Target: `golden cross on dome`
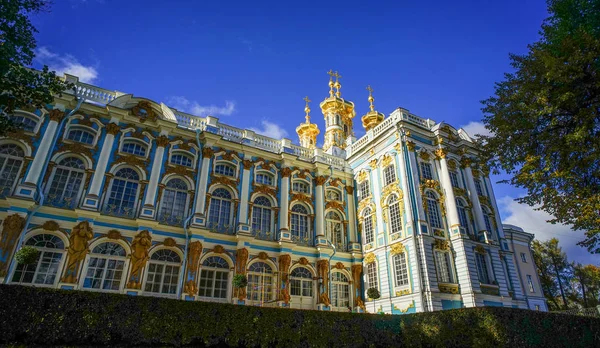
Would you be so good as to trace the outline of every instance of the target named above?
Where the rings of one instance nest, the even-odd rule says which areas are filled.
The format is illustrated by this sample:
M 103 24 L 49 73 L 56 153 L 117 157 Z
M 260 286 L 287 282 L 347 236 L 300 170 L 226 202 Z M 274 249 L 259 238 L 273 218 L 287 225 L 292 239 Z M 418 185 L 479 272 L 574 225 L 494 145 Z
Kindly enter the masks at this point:
M 373 90 L 369 84 L 366 89 L 369 91 L 369 96 L 368 100 L 370 104 L 370 110 L 373 111 L 374 111 L 374 104 L 373 106 L 374 99 L 372 95 Z
M 307 106 L 308 106 L 308 103 L 312 101 L 307 97 L 309 96 L 306 96 L 303 100 L 305 101 Z
M 335 72 L 332 76 L 336 78 L 336 83 L 338 80 L 338 79 L 342 77 L 336 70 Z
M 332 78 L 338 73 L 336 72 L 335 74 L 331 68 L 327 73 L 330 77 L 330 80 L 332 80 Z
M 310 118 L 309 114 L 311 110 L 310 110 L 309 106 L 309 102 L 311 102 L 307 95 L 303 100 L 306 102 L 305 111 L 306 115 L 305 116 L 306 123 L 310 123 Z
M 369 91 L 369 94 L 371 97 L 373 90 L 369 84 L 366 89 Z

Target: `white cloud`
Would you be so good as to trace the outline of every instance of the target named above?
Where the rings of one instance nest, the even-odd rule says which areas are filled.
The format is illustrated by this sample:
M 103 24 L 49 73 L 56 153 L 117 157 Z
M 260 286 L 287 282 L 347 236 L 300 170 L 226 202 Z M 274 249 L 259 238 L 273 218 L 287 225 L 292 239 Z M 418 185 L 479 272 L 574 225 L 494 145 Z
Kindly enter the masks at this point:
M 473 137 L 478 134 L 487 136 L 491 136 L 491 132 L 487 130 L 482 122 L 476 122 L 472 121 L 473 122 L 469 122 L 467 125 L 460 127 L 462 128 L 466 131 L 469 136 Z
M 231 101 L 225 101 L 225 106 L 218 106 L 214 105 L 204 106 L 195 101 L 189 101 L 186 97 L 180 96 L 175 96 L 167 98 L 167 102 L 170 106 L 182 111 L 190 113 L 194 115 L 201 116 L 205 116 L 209 115 L 214 116 L 228 116 L 232 114 L 236 111 L 235 106 L 235 102 Z
M 56 71 L 57 75 L 61 75 L 65 73 L 77 76 L 81 82 L 92 83 L 98 78 L 98 72 L 94 66 L 86 66 L 80 63 L 74 56 L 67 54 L 63 56 L 56 53 L 52 52 L 46 47 L 41 47 L 36 50 L 36 60 L 40 63 L 48 66 L 50 70 Z
M 281 139 L 288 136 L 288 132 L 276 124 L 266 120 L 261 121 L 263 129 L 253 128 L 249 128 L 256 133 L 261 134 L 265 136 L 277 139 Z
M 592 255 L 584 248 L 575 244 L 585 238 L 583 231 L 573 231 L 570 226 L 561 224 L 551 224 L 545 221 L 552 219 L 551 215 L 543 211 L 537 210 L 530 206 L 516 202 L 511 196 L 506 196 L 498 200 L 499 209 L 503 212 L 503 223 L 517 226 L 522 228 L 526 232 L 535 234 L 536 239 L 543 241 L 553 238 L 559 239 L 559 244 L 567 254 L 569 260 L 584 263 L 597 263 L 597 256 Z

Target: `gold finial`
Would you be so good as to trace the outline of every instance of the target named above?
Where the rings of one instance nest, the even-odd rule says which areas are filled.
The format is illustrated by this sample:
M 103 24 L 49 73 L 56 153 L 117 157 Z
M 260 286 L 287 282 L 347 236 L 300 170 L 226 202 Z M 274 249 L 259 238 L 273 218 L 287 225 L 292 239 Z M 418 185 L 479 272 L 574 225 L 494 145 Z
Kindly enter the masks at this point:
M 374 99 L 372 95 L 373 90 L 369 84 L 366 89 L 369 91 L 369 96 L 368 100 L 370 104 L 370 110 L 373 111 L 374 111 L 374 107 L 375 108 L 373 103 L 374 101 Z
M 310 123 L 310 116 L 309 114 L 311 110 L 310 110 L 309 106 L 309 102 L 311 102 L 307 95 L 303 100 L 306 102 L 305 109 L 304 108 L 305 114 L 306 112 L 305 119 L 307 124 Z
M 336 95 L 339 99 L 341 96 L 341 85 L 339 81 L 339 80 L 342 76 L 337 73 L 339 72 L 336 71 L 333 76 L 336 78 L 335 84 L 334 85 L 336 89 Z
M 333 97 L 334 93 L 333 89 L 335 84 L 334 85 L 333 78 L 336 74 L 337 76 L 337 71 L 335 74 L 331 68 L 330 70 L 328 73 L 328 74 L 330 77 L 329 83 L 330 91 L 329 90 L 330 97 Z M 337 80 L 337 77 L 336 78 Z

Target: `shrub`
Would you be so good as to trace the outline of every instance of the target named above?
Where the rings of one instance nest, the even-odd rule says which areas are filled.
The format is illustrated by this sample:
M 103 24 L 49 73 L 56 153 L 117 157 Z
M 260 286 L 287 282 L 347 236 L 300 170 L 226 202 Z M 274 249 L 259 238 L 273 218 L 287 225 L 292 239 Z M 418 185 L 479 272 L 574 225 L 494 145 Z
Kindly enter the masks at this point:
M 18 264 L 28 265 L 33 264 L 37 262 L 39 256 L 39 252 L 36 248 L 29 246 L 24 246 L 20 250 L 19 249 L 15 255 L 15 260 L 16 260 Z
M 574 347 L 600 346 L 600 319 L 505 308 L 474 308 L 408 315 L 376 315 L 268 308 L 204 302 L 193 302 L 141 296 L 133 296 L 81 291 L 71 291 L 0 284 L 0 345 L 64 345 L 172 346 L 176 345 L 209 346 L 329 347 L 400 346 L 510 346 L 515 347 L 543 345 L 547 348 L 566 345 Z
M 248 281 L 246 276 L 242 274 L 238 274 L 234 275 L 232 282 L 233 287 L 236 288 L 243 288 L 247 286 Z

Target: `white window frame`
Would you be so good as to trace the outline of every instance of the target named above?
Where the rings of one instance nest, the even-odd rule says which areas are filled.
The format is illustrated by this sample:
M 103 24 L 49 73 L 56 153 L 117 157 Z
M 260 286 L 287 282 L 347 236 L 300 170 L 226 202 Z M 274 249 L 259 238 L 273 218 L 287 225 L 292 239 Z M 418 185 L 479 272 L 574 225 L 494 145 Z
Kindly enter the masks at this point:
M 410 276 L 408 264 L 408 256 L 406 251 L 391 256 L 391 259 L 394 271 L 393 276 L 393 284 L 395 290 L 402 290 L 410 288 Z M 405 278 L 405 284 L 400 284 L 399 278 Z M 399 269 L 398 264 L 399 262 L 403 269 Z M 400 275 L 405 273 L 405 277 L 401 277 Z M 398 258 L 402 258 L 399 261 Z
M 368 298 L 367 293 L 369 288 L 375 288 L 379 291 L 379 278 L 377 261 L 367 264 L 366 266 L 365 293 L 365 297 Z
M 90 252 L 86 256 L 85 263 L 80 278 L 79 288 L 88 291 L 94 291 L 116 293 L 122 292 L 126 285 L 128 273 L 130 258 L 128 254 L 128 249 L 120 243 L 113 240 L 104 239 L 89 247 Z M 90 262 L 93 257 L 107 259 L 107 263 L 110 260 L 123 261 L 122 273 L 118 290 L 109 290 L 101 288 L 106 278 L 106 266 L 104 266 L 102 281 L 99 288 L 88 287 L 84 287 L 85 281 L 86 280 Z M 91 253 L 95 248 L 104 243 L 113 243 L 122 247 L 125 252 L 125 256 L 118 256 L 112 255 Z
M 274 299 L 276 291 L 279 287 L 276 278 L 277 269 L 269 263 L 261 260 L 253 262 L 248 266 L 247 273 L 248 277 L 247 294 L 247 299 L 250 305 L 256 305 L 262 303 L 268 303 Z M 260 263 L 267 265 L 271 271 L 270 273 L 251 270 L 253 266 Z M 258 280 L 257 285 L 259 287 L 266 286 L 270 286 L 271 290 L 267 291 L 259 290 L 261 291 L 255 291 L 251 289 L 251 285 L 256 284 L 252 279 L 254 276 Z M 255 293 L 259 295 L 257 299 L 253 299 L 251 295 Z M 263 277 L 265 278 L 270 277 L 270 283 L 263 281 Z M 264 295 L 266 297 L 261 297 Z
M 308 180 L 298 179 L 294 179 L 293 181 L 292 179 L 291 191 L 293 192 L 300 193 L 308 195 L 311 195 L 312 189 L 310 182 L 306 181 Z M 297 191 L 294 186 L 296 184 L 301 184 L 306 185 L 308 192 L 301 191 Z
M 99 134 L 98 130 L 91 127 L 75 123 L 70 123 L 68 127 L 64 131 L 62 140 L 67 143 L 72 143 L 81 144 L 87 147 L 95 147 L 97 143 Z M 71 131 L 78 131 L 76 130 L 84 131 L 90 133 L 93 137 L 92 143 L 86 143 L 75 140 L 73 140 L 68 137 Z
M 527 279 L 528 287 L 530 293 L 534 293 L 535 292 L 535 288 L 533 282 L 532 276 L 530 275 L 526 275 Z
M 119 146 L 119 154 L 126 156 L 134 156 L 142 158 L 148 158 L 151 151 L 151 147 L 149 144 L 142 140 L 136 138 L 130 137 L 123 137 L 123 138 Z M 141 155 L 123 151 L 124 146 L 129 143 L 134 143 L 140 146 L 145 148 L 145 154 Z
M 333 311 L 340 311 L 344 312 L 348 311 L 348 307 L 352 307 L 353 295 L 353 291 L 350 279 L 347 275 L 340 271 L 331 271 L 331 280 L 332 294 L 331 303 Z M 339 303 L 340 299 L 344 302 L 348 301 L 348 306 L 334 306 Z M 338 278 L 337 274 L 346 279 L 346 281 L 336 279 Z M 339 295 L 346 295 L 346 288 L 347 290 L 347 297 Z
M 44 118 L 39 116 L 34 113 L 32 113 L 22 110 L 16 110 L 10 115 L 8 115 L 8 118 L 12 120 L 13 117 L 21 117 L 29 119 L 37 123 L 34 127 L 32 131 L 30 131 L 23 129 L 26 133 L 33 134 L 37 134 L 39 131 L 41 127 L 44 122 Z
M 435 265 L 436 267 L 438 282 L 443 283 L 456 283 L 455 279 L 452 265 L 453 263 L 452 256 L 449 251 L 438 250 L 434 250 Z M 448 279 L 443 279 L 447 276 Z M 446 271 L 446 273 L 443 272 Z
M 90 174 L 86 172 L 87 168 L 87 161 L 71 154 L 66 154 L 68 155 L 63 156 L 58 160 L 56 165 L 53 167 L 51 175 L 48 180 L 44 189 L 46 196 L 46 200 L 50 199 L 49 195 L 51 187 L 54 182 L 55 176 L 58 169 L 69 170 L 69 178 L 73 177 L 72 176 L 73 172 L 75 172 L 83 174 L 81 180 L 76 196 L 74 205 L 72 209 L 78 208 L 80 202 L 82 199 L 86 178 Z M 83 162 L 84 169 L 75 168 L 71 167 L 63 167 L 59 164 L 63 161 L 71 157 L 75 158 Z M 62 191 L 63 196 L 65 191 L 66 186 L 64 186 Z
M 527 263 L 526 256 L 526 254 L 522 252 L 521 251 L 520 255 L 522 263 Z
M 179 278 L 182 265 L 182 256 L 177 252 L 171 249 L 167 248 L 161 248 L 159 249 L 153 250 L 151 255 L 146 266 L 146 270 L 144 276 L 142 289 L 144 294 L 151 294 L 152 296 L 163 297 L 177 297 L 177 293 L 178 285 L 180 280 Z M 160 276 L 160 292 L 155 292 L 146 290 L 148 283 L 148 279 L 150 272 L 150 268 L 151 264 L 163 265 L 163 270 L 159 273 L 157 272 Z M 177 267 L 176 277 L 176 286 L 174 294 L 167 293 L 161 292 L 164 284 L 165 272 L 167 266 Z M 179 262 L 154 260 L 151 257 L 161 250 L 167 250 L 176 254 L 180 261 Z
M 189 192 L 190 190 L 190 186 L 188 182 L 184 178 L 180 177 L 171 177 L 164 181 L 165 186 L 164 186 L 161 198 L 157 215 L 157 220 L 161 220 L 163 212 L 163 209 L 165 209 L 165 205 L 166 191 L 169 190 L 181 193 L 185 190 L 179 189 L 168 188 L 166 185 L 173 180 L 178 179 L 182 181 L 186 184 L 185 197 L 185 201 L 184 208 L 182 216 L 182 224 L 189 212 L 190 204 L 190 196 Z M 174 207 L 172 205 L 169 210 L 172 212 Z M 176 196 L 173 202 L 175 203 Z
M 432 180 L 436 177 L 434 177 L 434 172 L 433 167 L 430 162 L 423 161 L 419 161 L 419 167 L 421 175 L 421 177 L 425 180 Z M 427 168 L 429 172 L 428 173 L 430 177 L 428 177 L 424 174 L 426 174 L 425 168 Z
M 170 151 L 169 156 L 169 164 L 174 166 L 179 165 L 183 166 L 187 168 L 192 168 L 190 169 L 196 168 L 196 156 L 190 152 L 180 149 L 174 149 Z M 187 157 L 192 160 L 191 161 L 191 165 L 190 166 L 186 166 L 181 164 L 175 163 L 172 161 L 172 157 L 177 155 Z
M 401 202 L 396 195 L 391 195 L 388 199 L 388 203 L 387 207 L 388 213 L 389 228 L 390 234 L 395 234 L 403 232 L 402 215 L 402 210 L 400 206 Z M 397 209 L 397 216 L 393 212 L 392 208 Z M 390 202 L 393 197 L 397 200 Z M 393 228 L 397 226 L 397 229 Z
M 52 233 L 44 232 L 29 235 L 23 245 L 24 246 L 31 246 L 38 250 L 39 254 L 37 262 L 35 266 L 34 274 L 31 283 L 24 283 L 21 281 L 13 281 L 14 277 L 17 270 L 18 264 L 10 275 L 6 275 L 9 279 L 11 284 L 16 284 L 21 285 L 41 287 L 54 287 L 59 281 L 62 275 L 62 270 L 66 259 L 65 250 L 68 244 L 64 240 L 58 236 Z M 43 257 L 44 253 L 55 253 L 61 255 L 60 259 L 58 263 L 57 270 L 54 281 L 52 284 L 35 283 L 36 276 L 38 275 L 40 265 L 43 260 L 42 255 Z M 31 240 L 31 239 L 43 235 L 49 235 L 58 238 L 63 244 L 64 249 L 56 249 L 45 247 L 39 247 L 26 244 Z M 23 267 L 26 269 L 33 265 L 27 265 Z
M 384 168 L 383 171 L 384 186 L 390 185 L 391 184 L 397 181 L 397 177 L 396 173 L 395 164 L 392 163 Z
M 276 178 L 275 174 L 270 171 L 266 170 L 262 169 L 264 170 L 255 170 L 254 177 L 254 181 L 256 184 L 269 186 L 272 187 L 276 187 Z M 268 176 L 271 180 L 271 184 L 267 184 L 260 182 L 259 181 L 259 175 Z
M 490 285 L 495 285 L 492 283 L 496 282 L 493 272 L 491 268 L 491 264 L 488 253 L 475 252 L 475 257 L 477 269 L 478 278 L 481 284 Z M 485 270 L 487 274 L 488 278 L 488 283 L 484 282 L 481 278 L 481 271 Z M 481 266 L 481 260 L 483 260 L 485 264 Z
M 232 278 L 231 264 L 227 258 L 217 254 L 209 254 L 204 257 L 204 259 L 200 262 L 200 266 L 198 272 L 198 297 L 204 301 L 221 302 L 229 302 L 231 295 L 230 291 Z M 211 292 L 213 296 L 200 296 L 200 283 L 202 280 L 202 271 L 212 272 L 212 283 Z M 217 272 L 222 274 L 227 273 L 226 280 L 226 286 L 225 297 L 214 297 L 215 289 L 215 283 L 217 276 Z M 220 258 L 227 264 L 228 268 L 212 267 L 206 266 L 203 264 L 212 257 L 216 257 Z
M 362 215 L 363 219 L 363 226 L 364 244 L 369 244 L 374 243 L 375 239 L 375 224 L 373 216 L 374 214 L 373 210 L 371 208 L 367 208 L 363 211 Z M 370 226 L 370 228 L 366 228 Z M 369 223 L 369 225 L 366 224 Z

